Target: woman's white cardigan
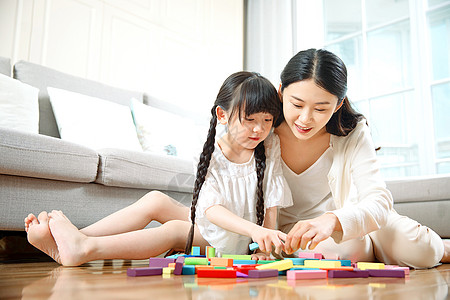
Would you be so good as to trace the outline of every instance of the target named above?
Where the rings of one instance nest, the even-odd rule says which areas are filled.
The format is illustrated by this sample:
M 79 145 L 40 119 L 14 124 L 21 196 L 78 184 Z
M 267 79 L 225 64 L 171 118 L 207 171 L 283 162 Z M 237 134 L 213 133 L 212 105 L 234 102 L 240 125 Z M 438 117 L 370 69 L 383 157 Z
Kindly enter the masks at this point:
M 328 183 L 336 206 L 336 210 L 332 211 L 338 218 L 341 224 L 343 232 L 334 232 L 332 236 L 336 243 L 363 236 L 371 232 L 379 229 L 386 224 L 388 216 L 393 207 L 393 201 L 392 196 L 381 176 L 373 142 L 366 120 L 362 120 L 357 125 L 355 129 L 347 136 L 339 136 L 331 135 L 330 145 L 333 151 L 333 162 L 330 170 L 328 174 Z

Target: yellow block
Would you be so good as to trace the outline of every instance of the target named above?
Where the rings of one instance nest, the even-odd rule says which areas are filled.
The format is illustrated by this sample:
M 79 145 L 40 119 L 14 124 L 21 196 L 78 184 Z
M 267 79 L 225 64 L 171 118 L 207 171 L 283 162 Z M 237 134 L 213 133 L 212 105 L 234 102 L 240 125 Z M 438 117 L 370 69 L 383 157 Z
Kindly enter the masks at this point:
M 385 267 L 384 263 L 377 263 L 361 262 L 357 262 L 357 268 L 361 270 L 372 269 L 385 269 Z
M 173 274 L 174 270 L 174 268 L 170 267 L 164 267 L 163 270 L 163 274 Z
M 286 260 L 282 260 L 271 263 L 260 265 L 255 268 L 261 270 L 268 269 L 276 269 L 279 271 L 287 270 L 293 267 L 293 261 L 288 259 L 284 259 Z
M 309 268 L 337 268 L 341 267 L 341 263 L 340 261 L 336 261 L 318 260 L 305 260 L 304 263 L 304 267 Z

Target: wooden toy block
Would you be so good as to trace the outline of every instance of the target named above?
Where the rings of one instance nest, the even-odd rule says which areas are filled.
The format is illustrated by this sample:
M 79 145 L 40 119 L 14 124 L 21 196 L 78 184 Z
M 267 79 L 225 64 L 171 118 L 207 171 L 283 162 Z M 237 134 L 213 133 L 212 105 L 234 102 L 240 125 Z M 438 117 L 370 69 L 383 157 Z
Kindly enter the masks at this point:
M 253 265 L 257 263 L 257 261 L 255 260 L 233 260 L 233 265 Z
M 214 266 L 204 265 L 195 265 L 195 269 L 198 271 L 200 269 L 206 269 L 210 270 L 214 269 Z
M 257 264 L 267 264 L 272 263 L 280 260 L 259 260 L 258 259 Z
M 287 259 L 292 260 L 295 267 L 295 265 L 304 265 L 304 260 L 305 262 L 306 258 L 284 258 Z
M 321 253 L 305 252 L 298 252 L 298 258 L 307 258 L 318 259 L 322 259 L 322 255 Z
M 296 270 L 294 271 L 290 270 L 288 271 L 287 272 L 287 278 L 288 280 L 309 279 L 318 279 L 327 278 L 327 271 L 325 270 Z
M 184 257 L 178 257 L 175 262 L 174 273 L 174 275 L 181 275 L 185 259 Z
M 292 260 L 279 260 L 281 261 L 277 261 L 270 263 L 266 264 L 257 266 L 256 269 L 262 270 L 267 269 L 275 269 L 279 271 L 281 271 L 289 269 L 293 267 L 293 263 Z
M 319 268 L 311 268 L 299 267 L 295 267 L 295 266 L 289 270 L 322 270 Z
M 236 276 L 240 278 L 247 278 L 248 276 L 248 274 L 242 273 L 238 271 L 236 271 Z
M 215 248 L 210 246 L 206 246 L 205 253 L 207 258 L 211 258 L 216 256 L 215 253 Z
M 163 268 L 161 267 L 143 267 L 141 268 L 128 268 L 127 271 L 127 275 L 133 277 L 140 276 L 144 276 L 161 275 L 163 271 Z
M 351 260 L 338 260 L 326 259 L 322 259 L 322 261 L 339 261 L 341 262 L 341 266 L 346 266 L 351 267 L 352 265 L 352 264 Z
M 155 257 L 149 259 L 149 267 L 162 267 L 160 268 L 168 267 L 169 263 L 174 263 L 175 261 L 175 259 L 169 258 L 159 258 Z
M 197 270 L 197 277 L 202 277 L 221 278 L 235 278 L 237 277 L 236 272 L 235 270 L 218 270 L 214 269 L 210 270 L 206 269 L 201 269 L 201 268 Z
M 169 263 L 168 266 L 169 267 L 175 268 L 176 263 Z
M 404 278 L 405 276 L 405 272 L 404 270 L 388 269 L 369 269 L 367 270 L 368 272 L 370 277 L 387 277 Z
M 208 265 L 209 261 L 208 262 L 208 258 L 189 257 L 186 257 L 184 263 L 186 265 Z
M 331 270 L 329 271 L 328 272 L 328 277 L 331 278 L 365 278 L 369 277 L 369 271 L 365 270 L 354 270 L 350 271 L 340 270 Z
M 219 266 L 232 267 L 233 265 L 233 259 L 228 258 L 224 258 L 212 257 L 214 258 L 210 258 L 210 265 L 215 266 Z
M 228 254 L 224 254 L 220 257 L 225 258 L 230 258 L 234 260 L 236 259 L 237 260 L 251 260 L 251 255 L 236 255 Z
M 240 267 L 236 268 L 237 271 L 245 274 L 249 274 L 247 273 L 251 270 L 256 270 L 256 266 L 249 267 L 243 266 L 245 267 Z
M 274 269 L 266 269 L 262 270 L 249 270 L 248 273 L 248 277 L 251 278 L 261 278 L 274 277 L 278 277 L 278 270 Z
M 255 243 L 251 243 L 249 246 L 250 251 L 255 251 L 253 250 L 259 249 L 259 247 L 258 243 L 254 242 Z
M 385 269 L 385 265 L 383 263 L 379 263 L 361 262 L 357 262 L 356 267 L 361 270 L 372 269 Z
M 391 266 L 388 268 L 387 269 L 385 265 L 385 269 L 401 270 L 403 270 L 405 273 L 405 275 L 409 275 L 410 271 L 409 267 L 403 267 L 395 266 Z
M 182 275 L 195 275 L 196 271 L 196 269 L 194 265 L 184 265 L 182 268 Z
M 174 268 L 172 267 L 166 267 L 164 268 L 163 269 L 163 274 L 169 274 L 167 275 L 173 274 L 174 270 Z
M 200 255 L 200 247 L 196 246 L 193 246 L 191 250 L 191 253 L 189 254 L 194 255 Z
M 304 267 L 319 268 L 334 268 L 341 267 L 341 262 L 339 261 L 334 261 L 316 260 L 305 260 L 304 263 Z

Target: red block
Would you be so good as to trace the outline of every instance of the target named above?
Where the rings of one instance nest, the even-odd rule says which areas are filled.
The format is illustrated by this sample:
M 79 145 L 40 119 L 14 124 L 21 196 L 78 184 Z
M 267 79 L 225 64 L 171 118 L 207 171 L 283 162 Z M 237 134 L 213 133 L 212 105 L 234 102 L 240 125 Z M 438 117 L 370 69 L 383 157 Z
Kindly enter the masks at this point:
M 331 278 L 365 278 L 369 277 L 369 271 L 365 270 L 355 270 L 351 271 L 341 270 L 329 270 L 328 273 L 328 277 Z
M 141 276 L 161 275 L 162 273 L 162 267 L 144 267 L 142 268 L 128 268 L 127 271 L 127 275 L 132 277 Z
M 404 270 L 388 269 L 368 269 L 369 275 L 371 277 L 387 277 L 404 278 L 405 276 L 405 272 Z
M 235 270 L 215 269 L 203 269 L 199 268 L 198 270 L 197 268 L 197 276 L 200 277 L 220 278 L 235 278 L 237 277 L 236 272 Z
M 256 270 L 249 270 L 248 273 L 248 277 L 251 278 L 259 278 L 274 277 L 278 277 L 279 271 L 276 269 L 268 269 L 260 270 L 254 269 Z

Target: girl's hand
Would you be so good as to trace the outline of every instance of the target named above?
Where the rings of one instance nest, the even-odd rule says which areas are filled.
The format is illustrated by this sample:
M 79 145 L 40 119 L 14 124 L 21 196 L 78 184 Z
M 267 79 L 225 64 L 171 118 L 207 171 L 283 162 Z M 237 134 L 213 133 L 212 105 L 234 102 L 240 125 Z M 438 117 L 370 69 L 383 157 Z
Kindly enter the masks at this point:
M 270 254 L 267 254 L 259 251 L 257 252 L 252 254 L 251 257 L 252 260 L 270 260 Z
M 311 242 L 308 249 L 312 250 L 322 241 L 328 238 L 335 231 L 342 231 L 341 225 L 337 217 L 331 213 L 324 213 L 326 214 L 313 219 L 297 222 L 288 234 L 285 243 L 285 253 L 290 254 L 299 249 L 305 250 L 308 243 Z
M 275 253 L 280 254 L 282 250 L 285 250 L 283 241 L 287 240 L 286 239 L 286 234 L 280 231 L 266 228 L 260 226 L 256 226 L 256 228 L 252 232 L 251 237 L 254 242 L 258 243 L 260 252 L 269 253 L 272 251 L 272 244 L 275 248 Z

